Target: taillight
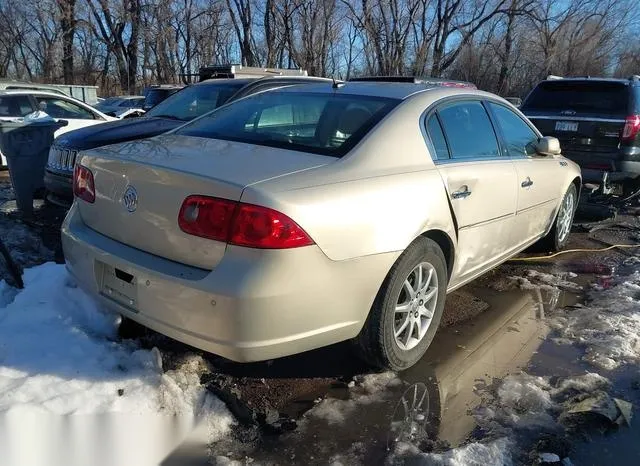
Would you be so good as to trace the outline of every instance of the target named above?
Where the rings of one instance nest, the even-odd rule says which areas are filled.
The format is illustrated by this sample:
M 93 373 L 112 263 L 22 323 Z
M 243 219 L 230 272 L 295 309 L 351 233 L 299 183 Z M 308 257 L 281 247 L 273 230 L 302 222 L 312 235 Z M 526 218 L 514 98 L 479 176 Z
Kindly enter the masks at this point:
M 185 199 L 180 210 L 178 222 L 182 231 L 189 234 L 219 241 L 226 242 L 228 239 L 230 226 L 237 202 L 227 200 L 201 196 L 190 196 Z
M 633 141 L 640 131 L 640 115 L 634 115 L 626 117 L 625 124 L 622 135 L 622 141 Z
M 95 203 L 95 191 L 94 178 L 92 172 L 87 168 L 79 164 L 77 164 L 74 169 L 73 186 L 74 195 L 79 198 L 89 203 Z
M 179 213 L 178 224 L 182 231 L 189 234 L 241 246 L 265 249 L 286 249 L 312 245 L 313 241 L 302 228 L 287 216 L 275 210 L 265 207 L 205 196 L 189 196 L 184 200 Z

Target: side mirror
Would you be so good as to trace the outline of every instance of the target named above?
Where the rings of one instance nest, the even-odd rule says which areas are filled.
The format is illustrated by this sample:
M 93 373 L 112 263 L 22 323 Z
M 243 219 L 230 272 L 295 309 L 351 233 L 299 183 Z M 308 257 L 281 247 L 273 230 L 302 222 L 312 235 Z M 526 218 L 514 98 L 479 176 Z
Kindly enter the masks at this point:
M 541 156 L 553 156 L 561 154 L 561 149 L 559 140 L 555 137 L 545 136 L 540 139 L 536 145 L 536 153 Z

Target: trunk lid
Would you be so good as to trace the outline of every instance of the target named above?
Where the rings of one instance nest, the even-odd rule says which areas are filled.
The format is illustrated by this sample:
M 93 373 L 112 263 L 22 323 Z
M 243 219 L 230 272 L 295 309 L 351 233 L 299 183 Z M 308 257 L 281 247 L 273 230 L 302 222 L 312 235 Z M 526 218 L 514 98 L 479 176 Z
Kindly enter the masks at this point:
M 141 140 L 100 148 L 81 154 L 79 162 L 93 172 L 97 200 L 92 205 L 78 199 L 80 214 L 85 224 L 103 235 L 141 250 L 178 262 L 210 270 L 222 259 L 227 244 L 186 234 L 178 227 L 178 214 L 183 201 L 189 195 L 198 194 L 234 200 L 239 200 L 244 188 L 255 183 L 324 165 L 336 159 L 328 157 L 280 149 L 219 140 L 173 135 L 164 135 L 153 139 Z
M 626 118 L 630 110 L 630 89 L 626 83 L 618 81 L 588 80 L 558 80 L 543 82 L 533 90 L 522 106 L 521 110 L 545 136 L 553 136 L 559 139 L 563 154 L 579 163 L 584 168 L 592 168 L 602 170 L 611 170 L 619 156 L 620 141 Z

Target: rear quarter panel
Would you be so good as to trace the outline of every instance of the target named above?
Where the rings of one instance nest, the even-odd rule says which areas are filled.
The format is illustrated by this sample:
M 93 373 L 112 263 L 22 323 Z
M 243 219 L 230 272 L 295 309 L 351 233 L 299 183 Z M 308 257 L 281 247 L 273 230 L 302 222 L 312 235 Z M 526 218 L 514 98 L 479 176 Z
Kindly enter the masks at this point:
M 435 170 L 419 171 L 346 181 L 280 192 L 275 195 L 253 188 L 247 188 L 242 196 L 242 201 L 271 207 L 284 213 L 292 218 L 305 230 L 328 257 L 333 260 L 345 260 L 370 255 L 403 250 L 423 232 L 434 229 L 444 231 L 455 242 L 455 233 L 446 195 L 439 173 Z
M 290 216 L 307 232 L 331 260 L 345 260 L 363 256 L 404 250 L 416 237 L 430 230 L 441 230 L 456 244 L 455 228 L 443 182 L 432 160 L 421 129 L 421 114 L 435 99 L 456 92 L 435 90 L 417 94 L 402 103 L 388 115 L 346 156 L 320 168 L 248 186 L 243 193 L 241 201 L 269 206 Z

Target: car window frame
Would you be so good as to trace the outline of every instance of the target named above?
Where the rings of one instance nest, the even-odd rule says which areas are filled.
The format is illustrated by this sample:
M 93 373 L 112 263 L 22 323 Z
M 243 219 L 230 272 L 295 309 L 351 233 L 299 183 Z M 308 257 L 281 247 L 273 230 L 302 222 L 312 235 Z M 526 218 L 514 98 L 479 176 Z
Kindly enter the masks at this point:
M 10 94 L 5 94 L 1 97 L 9 98 L 24 97 L 28 101 L 31 106 L 31 110 L 27 115 L 30 113 L 34 112 L 38 108 L 36 104 L 29 94 L 9 93 Z M 21 116 L 16 116 L 0 117 L 3 118 L 21 118 L 25 115 Z
M 434 164 L 467 163 L 472 163 L 480 161 L 505 161 L 510 159 L 505 150 L 505 143 L 502 137 L 502 134 L 496 126 L 496 122 L 487 105 L 487 101 L 494 101 L 494 99 L 489 99 L 484 96 L 480 96 L 471 94 L 458 94 L 460 95 L 449 96 L 439 99 L 427 107 L 421 116 L 420 127 Z M 490 157 L 479 157 L 457 158 L 452 156 L 451 146 L 439 113 L 439 109 L 460 102 L 479 102 L 486 111 L 497 142 L 499 155 Z M 434 113 L 438 114 L 438 119 L 446 141 L 448 150 L 449 158 L 443 159 L 438 158 L 427 128 L 428 118 Z
M 538 142 L 543 137 L 539 130 L 525 117 L 523 118 L 524 115 L 515 108 L 515 111 L 503 102 L 496 99 L 485 99 L 485 106 L 493 123 L 494 127 L 499 134 L 499 138 L 501 139 L 503 149 L 502 150 L 503 154 L 507 157 L 514 160 L 523 159 L 535 159 L 535 155 L 511 155 L 509 152 L 507 140 L 503 132 L 497 117 L 494 113 L 489 103 L 501 106 L 509 110 L 523 121 L 524 124 L 530 128 L 537 137 Z
M 61 96 L 37 95 L 33 95 L 33 97 L 38 109 L 41 102 L 37 99 L 52 99 L 64 101 L 72 105 L 79 107 L 92 116 L 92 119 L 85 118 L 53 117 L 62 120 L 72 120 L 83 121 L 91 120 L 106 121 L 89 106 L 83 105 L 82 103 L 70 100 Z
M 442 122 L 438 113 L 436 110 L 425 117 L 424 122 L 424 130 L 428 136 L 429 149 L 432 154 L 435 163 L 436 159 L 438 161 L 451 160 L 451 149 L 443 127 Z M 439 158 L 436 146 L 433 142 L 432 136 L 430 133 L 428 123 L 433 116 L 438 123 L 444 139 L 447 152 L 447 158 Z

